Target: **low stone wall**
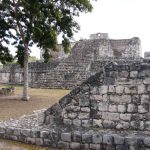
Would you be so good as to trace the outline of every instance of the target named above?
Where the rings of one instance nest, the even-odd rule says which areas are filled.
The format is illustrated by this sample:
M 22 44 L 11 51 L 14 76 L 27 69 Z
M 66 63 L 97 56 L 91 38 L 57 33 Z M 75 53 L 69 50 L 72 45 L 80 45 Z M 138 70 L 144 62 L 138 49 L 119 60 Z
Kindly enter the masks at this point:
M 13 95 L 15 91 L 15 88 L 13 87 L 9 87 L 7 88 L 1 88 L 0 91 L 0 96 L 5 95 L 5 96 L 8 95 Z

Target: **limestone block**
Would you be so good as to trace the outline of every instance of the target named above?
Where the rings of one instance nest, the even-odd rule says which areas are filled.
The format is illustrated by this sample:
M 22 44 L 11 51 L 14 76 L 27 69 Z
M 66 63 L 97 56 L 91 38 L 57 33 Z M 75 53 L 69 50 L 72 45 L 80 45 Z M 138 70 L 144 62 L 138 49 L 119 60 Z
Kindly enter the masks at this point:
M 103 127 L 102 124 L 102 120 L 98 119 L 93 119 L 93 126 L 96 127 L 102 128 Z
M 138 85 L 138 94 L 144 94 L 146 92 L 146 88 L 144 84 L 140 84 L 142 85 Z
M 79 99 L 79 106 L 89 106 L 89 99 L 83 98 L 85 99 Z
M 63 120 L 64 124 L 68 125 L 72 125 L 72 120 L 70 119 L 65 119 Z
M 43 145 L 43 139 L 41 138 L 35 138 L 35 144 L 41 146 Z
M 48 138 L 49 136 L 49 131 L 41 131 L 40 133 L 40 137 L 43 138 Z
M 139 128 L 140 130 L 144 130 L 145 126 L 145 122 L 144 121 L 140 121 L 140 125 Z
M 111 85 L 110 85 L 108 89 L 108 92 L 111 93 L 115 93 L 115 86 Z
M 120 114 L 120 119 L 126 121 L 130 121 L 131 119 L 131 114 Z
M 137 86 L 126 86 L 125 89 L 125 93 L 128 94 L 136 94 L 137 92 Z
M 26 140 L 27 143 L 30 144 L 35 144 L 35 138 L 33 138 L 27 137 Z
M 80 138 L 82 138 L 81 133 L 80 131 L 75 131 L 73 134 L 73 141 L 76 142 L 81 142 L 82 139 Z
M 71 142 L 71 133 L 61 133 L 61 140 L 65 142 Z
M 90 144 L 90 150 L 100 150 L 100 144 Z
M 144 142 L 145 146 L 150 147 L 150 137 L 146 137 L 144 140 Z
M 116 127 L 118 129 L 129 129 L 130 125 L 129 122 L 120 121 L 119 125 L 118 123 Z
M 76 126 L 81 126 L 81 120 L 79 119 L 74 119 L 73 121 L 73 125 Z
M 80 143 L 72 142 L 70 144 L 70 148 L 74 150 L 80 149 Z
M 20 129 L 14 129 L 14 133 L 13 134 L 17 136 L 19 136 L 21 134 Z M 1 133 L 1 132 L 0 131 L 0 133 Z
M 127 78 L 129 76 L 129 72 L 127 71 L 123 71 L 119 72 L 119 77 L 123 78 Z
M 102 142 L 102 135 L 98 134 L 93 134 L 92 137 L 92 143 L 97 144 L 101 144 Z
M 140 113 L 144 113 L 149 112 L 149 104 L 142 104 L 144 105 L 139 105 L 138 108 L 138 112 Z
M 109 105 L 109 112 L 117 112 L 117 105 Z
M 141 103 L 140 96 L 138 95 L 132 95 L 132 102 L 136 104 L 140 104 Z
M 146 121 L 145 124 L 145 129 L 149 131 L 150 131 L 150 121 Z
M 103 123 L 102 123 L 104 128 L 109 129 L 114 129 L 116 125 L 114 121 L 106 120 L 104 120 Z
M 109 135 L 103 135 L 103 143 L 105 144 L 112 145 L 113 143 L 113 136 Z
M 131 71 L 130 74 L 131 79 L 132 78 L 136 78 L 138 75 L 138 71 Z
M 77 113 L 68 113 L 68 118 L 71 119 L 75 119 L 77 117 Z
M 115 95 L 110 95 L 110 102 L 115 103 L 119 103 L 121 99 L 121 96 Z
M 143 82 L 143 83 L 147 85 L 148 84 L 150 84 L 150 78 L 145 78 Z
M 87 119 L 89 120 L 82 120 L 82 127 L 91 127 L 92 125 L 92 124 L 91 120 Z
M 93 100 L 98 100 L 102 101 L 102 95 L 90 95 L 90 99 Z
M 130 103 L 131 101 L 131 96 L 129 95 L 122 95 L 121 101 L 119 102 L 124 103 Z
M 142 95 L 141 96 L 141 104 L 145 104 L 145 103 L 149 104 L 150 100 L 150 96 L 145 94 L 144 94 Z
M 29 129 L 22 129 L 21 131 L 21 135 L 28 137 L 30 137 L 31 133 L 31 130 Z
M 118 121 L 119 119 L 119 113 L 115 113 L 107 112 L 103 112 L 102 114 L 102 118 L 107 120 Z
M 124 140 L 125 141 L 124 137 L 123 137 L 119 135 L 113 135 L 114 139 L 114 143 L 117 145 L 121 145 L 124 144 Z
M 101 102 L 99 103 L 98 104 L 98 110 L 103 112 L 104 111 L 108 111 L 108 102 Z
M 95 95 L 98 94 L 98 87 L 90 87 L 90 93 Z
M 86 113 L 90 112 L 90 108 L 88 107 L 81 107 L 81 112 L 88 112 Z
M 89 113 L 79 113 L 78 118 L 81 119 L 89 119 Z
M 116 86 L 116 93 L 118 94 L 122 94 L 124 91 L 124 87 L 122 86 Z
M 130 124 L 131 128 L 134 129 L 139 129 L 140 123 L 140 121 L 136 120 L 138 121 L 131 121 Z
M 92 141 L 92 134 L 88 133 L 84 133 L 83 135 L 82 133 L 82 142 L 85 143 L 91 143 Z
M 116 146 L 116 150 L 129 150 L 128 145 L 122 144 L 124 145 L 118 145 Z
M 1 127 L 0 128 L 0 134 L 4 134 L 5 132 L 5 128 Z
M 107 94 L 103 94 L 102 99 L 105 103 L 106 102 L 108 101 L 108 95 Z
M 59 141 L 57 145 L 58 149 L 61 149 L 63 148 L 66 149 L 64 148 L 69 149 L 69 143 L 67 142 Z
M 127 110 L 126 105 L 118 105 L 118 112 L 123 113 L 125 113 Z
M 108 91 L 108 86 L 102 85 L 104 86 L 101 86 L 98 88 L 99 92 L 99 94 L 106 94 Z
M 147 85 L 147 91 L 150 92 L 150 85 Z
M 134 113 L 138 111 L 138 106 L 135 104 L 128 104 L 127 108 L 127 112 L 129 112 Z

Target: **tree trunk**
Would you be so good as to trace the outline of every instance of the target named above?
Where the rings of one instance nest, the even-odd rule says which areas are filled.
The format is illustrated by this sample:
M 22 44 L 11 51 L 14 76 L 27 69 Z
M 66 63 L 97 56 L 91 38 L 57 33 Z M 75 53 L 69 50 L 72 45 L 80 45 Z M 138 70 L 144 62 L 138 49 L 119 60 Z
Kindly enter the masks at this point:
M 27 101 L 29 100 L 28 91 L 28 83 L 29 85 L 28 81 L 29 83 L 28 78 L 28 61 L 29 55 L 28 50 L 28 46 L 26 43 L 25 47 L 24 58 L 24 78 L 23 76 L 24 80 L 24 84 L 23 91 L 22 100 Z

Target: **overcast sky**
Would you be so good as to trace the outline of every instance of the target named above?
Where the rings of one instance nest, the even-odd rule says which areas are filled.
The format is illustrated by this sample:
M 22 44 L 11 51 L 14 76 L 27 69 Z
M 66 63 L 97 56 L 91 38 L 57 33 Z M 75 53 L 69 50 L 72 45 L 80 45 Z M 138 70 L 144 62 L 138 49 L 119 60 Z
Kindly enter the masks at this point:
M 77 41 L 81 38 L 88 38 L 90 33 L 95 33 L 100 32 L 105 33 L 109 33 L 109 37 L 112 39 L 122 39 L 136 37 L 140 37 L 141 41 L 142 49 L 144 51 L 150 51 L 150 4 L 150 0 L 97 0 L 97 2 L 94 2 L 93 5 L 94 8 L 92 13 L 85 14 L 81 14 L 79 18 L 76 20 L 79 22 L 81 29 L 74 37 Z M 35 55 L 39 57 L 39 51 L 37 54 L 37 50 L 33 50 L 33 55 Z

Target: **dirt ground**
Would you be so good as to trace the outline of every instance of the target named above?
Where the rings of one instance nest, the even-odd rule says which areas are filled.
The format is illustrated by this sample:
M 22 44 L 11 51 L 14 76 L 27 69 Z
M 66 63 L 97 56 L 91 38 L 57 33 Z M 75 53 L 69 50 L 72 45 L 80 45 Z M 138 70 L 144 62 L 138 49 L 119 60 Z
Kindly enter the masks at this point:
M 22 101 L 21 99 L 22 91 L 23 87 L 19 86 L 15 86 L 15 95 L 9 96 L 0 96 L 0 120 L 7 120 L 11 118 L 15 118 L 19 117 L 23 115 L 31 114 L 34 110 L 37 110 L 50 107 L 51 106 L 64 96 L 69 93 L 69 90 L 48 89 L 39 89 L 29 88 L 29 92 L 30 100 L 28 101 Z M 0 88 L 5 87 L 7 86 L 5 85 L 0 85 Z

